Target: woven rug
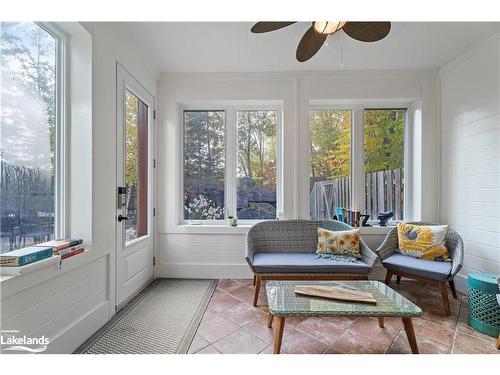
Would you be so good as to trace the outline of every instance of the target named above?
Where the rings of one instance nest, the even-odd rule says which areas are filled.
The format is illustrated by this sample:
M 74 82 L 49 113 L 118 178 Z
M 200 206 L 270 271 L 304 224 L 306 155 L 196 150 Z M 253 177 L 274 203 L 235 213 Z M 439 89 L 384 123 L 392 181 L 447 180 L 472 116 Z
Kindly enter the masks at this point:
M 75 353 L 94 354 L 186 354 L 216 285 L 216 280 L 172 279 L 157 279 L 117 313 L 113 319 L 104 326 L 76 350 Z

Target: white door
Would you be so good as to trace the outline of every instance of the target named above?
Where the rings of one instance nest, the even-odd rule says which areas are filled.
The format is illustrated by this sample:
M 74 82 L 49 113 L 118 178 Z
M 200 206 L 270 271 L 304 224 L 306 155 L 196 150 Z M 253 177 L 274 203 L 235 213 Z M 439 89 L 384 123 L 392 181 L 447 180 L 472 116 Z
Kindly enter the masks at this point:
M 120 307 L 137 293 L 153 279 L 153 264 L 154 260 L 153 243 L 153 141 L 152 143 L 154 97 L 117 63 L 117 200 L 116 225 L 116 307 Z

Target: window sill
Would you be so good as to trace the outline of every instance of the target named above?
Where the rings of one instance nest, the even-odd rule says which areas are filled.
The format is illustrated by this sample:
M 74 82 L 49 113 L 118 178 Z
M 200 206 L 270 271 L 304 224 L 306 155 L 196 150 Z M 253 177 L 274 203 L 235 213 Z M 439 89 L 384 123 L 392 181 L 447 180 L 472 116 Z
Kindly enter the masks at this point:
M 26 275 L 39 271 L 43 271 L 45 273 L 50 273 L 54 276 L 65 271 L 81 264 L 88 258 L 90 251 L 86 249 L 85 251 L 69 258 L 65 259 L 61 262 L 60 256 L 53 256 L 50 258 L 44 259 L 40 261 L 32 263 L 22 267 L 15 267 L 18 273 L 9 275 L 5 274 L 0 274 L 0 284 L 7 282 L 14 279 L 19 279 Z M 58 267 L 60 263 L 62 267 Z M 1 269 L 0 272 L 4 272 Z
M 189 224 L 181 224 L 174 227 L 166 233 L 169 234 L 211 234 L 215 235 L 226 234 L 246 234 L 253 224 L 240 224 L 237 226 L 232 226 L 220 224 L 221 225 L 213 224 L 214 225 L 208 224 L 197 225 Z
M 168 231 L 167 234 L 199 234 L 222 235 L 226 234 L 235 235 L 245 235 L 254 224 L 240 224 L 236 227 L 220 224 L 203 224 L 199 225 L 187 224 L 180 224 Z M 395 226 L 388 226 L 384 227 L 378 226 L 373 226 L 369 227 L 359 227 L 361 235 L 386 235 Z

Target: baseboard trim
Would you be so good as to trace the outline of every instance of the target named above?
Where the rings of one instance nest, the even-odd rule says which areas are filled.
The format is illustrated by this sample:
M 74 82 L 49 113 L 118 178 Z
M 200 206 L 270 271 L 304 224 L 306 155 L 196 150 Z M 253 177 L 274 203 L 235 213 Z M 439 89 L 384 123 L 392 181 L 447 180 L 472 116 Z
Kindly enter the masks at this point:
M 455 276 L 454 281 L 455 287 L 458 292 L 465 294 L 467 294 L 467 277 L 459 274 Z
M 48 349 L 45 353 L 54 354 L 71 354 L 80 345 L 84 342 L 95 332 L 107 322 L 109 318 L 109 301 L 104 301 L 72 325 L 70 326 L 50 342 Z
M 174 263 L 170 264 L 158 264 L 155 273 L 159 278 L 182 278 L 205 279 L 233 278 L 238 279 L 245 279 L 252 278 L 253 274 L 250 268 L 247 264 L 211 264 L 189 263 Z
M 226 278 L 245 279 L 252 278 L 253 274 L 250 268 L 247 264 L 211 264 L 189 263 L 174 263 L 172 264 L 158 264 L 155 273 L 156 277 L 161 278 L 185 278 L 204 279 L 208 278 L 221 279 Z M 375 265 L 369 276 L 370 279 L 377 280 L 384 280 L 385 274 L 385 268 Z

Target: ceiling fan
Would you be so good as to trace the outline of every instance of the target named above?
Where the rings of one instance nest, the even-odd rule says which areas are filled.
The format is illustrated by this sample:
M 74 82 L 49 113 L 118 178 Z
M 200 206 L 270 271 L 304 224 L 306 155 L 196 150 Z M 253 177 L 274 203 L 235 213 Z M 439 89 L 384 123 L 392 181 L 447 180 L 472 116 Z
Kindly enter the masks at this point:
M 296 57 L 299 62 L 305 62 L 314 56 L 323 45 L 327 37 L 341 30 L 354 39 L 365 42 L 374 42 L 385 38 L 389 33 L 391 26 L 391 22 L 359 22 L 337 21 L 314 21 L 311 26 L 302 37 L 297 48 Z M 281 29 L 297 22 L 276 22 L 272 21 L 270 22 L 258 22 L 251 28 L 251 32 L 256 33 L 264 33 Z

